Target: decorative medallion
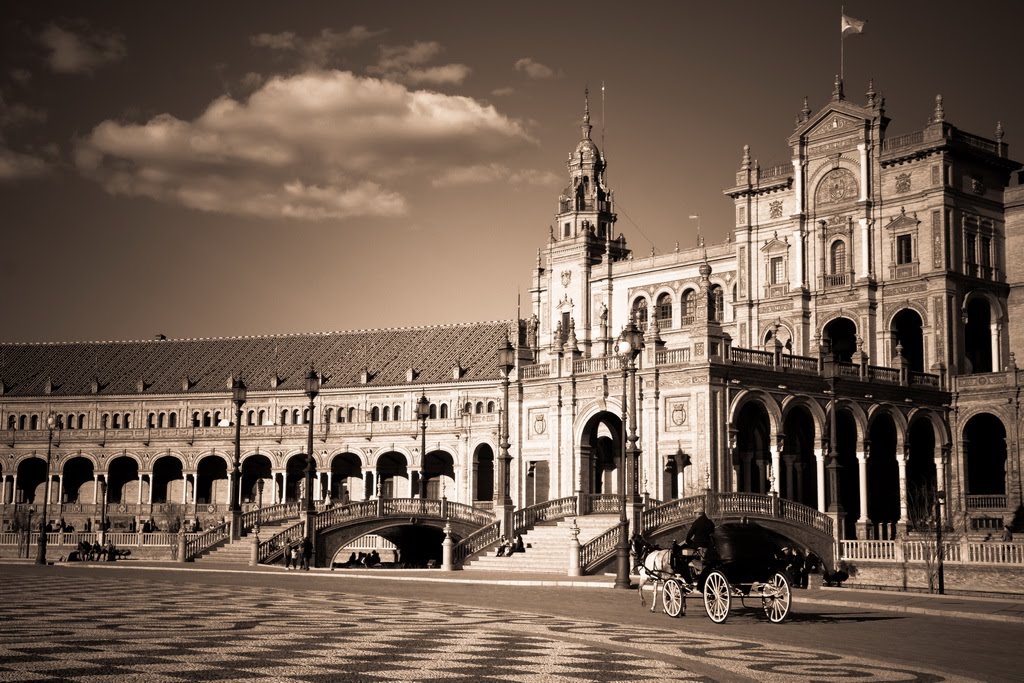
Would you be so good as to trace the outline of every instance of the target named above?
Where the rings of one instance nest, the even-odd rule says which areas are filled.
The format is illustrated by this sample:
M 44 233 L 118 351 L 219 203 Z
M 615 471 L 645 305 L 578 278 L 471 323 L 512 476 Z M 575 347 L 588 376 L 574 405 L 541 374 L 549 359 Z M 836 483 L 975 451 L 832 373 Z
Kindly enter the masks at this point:
M 978 195 L 982 195 L 986 192 L 986 188 L 981 178 L 974 175 L 971 179 L 971 191 Z
M 770 219 L 777 219 L 782 217 L 783 213 L 783 202 L 780 200 L 776 200 L 771 202 L 769 206 Z
M 671 416 L 672 423 L 676 426 L 681 426 L 685 424 L 687 420 L 687 413 L 685 405 L 682 403 L 677 403 L 673 405 Z
M 896 176 L 895 183 L 895 191 L 898 193 L 905 193 L 911 190 L 911 173 L 903 173 Z
M 561 283 L 563 287 L 567 287 L 571 281 L 572 275 L 571 271 L 565 270 L 567 271 L 562 271 L 561 276 Z
M 535 434 L 544 434 L 546 430 L 546 421 L 544 413 L 537 413 L 534 417 L 533 426 Z
M 857 192 L 857 181 L 849 170 L 839 168 L 828 172 L 819 184 L 816 196 L 816 204 L 832 204 L 854 199 Z

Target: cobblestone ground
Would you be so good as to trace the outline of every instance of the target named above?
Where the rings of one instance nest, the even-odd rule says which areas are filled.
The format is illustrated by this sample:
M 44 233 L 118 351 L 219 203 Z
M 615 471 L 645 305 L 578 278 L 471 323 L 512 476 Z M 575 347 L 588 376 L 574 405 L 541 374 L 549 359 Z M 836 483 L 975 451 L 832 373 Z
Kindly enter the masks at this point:
M 567 681 L 757 680 L 762 681 L 959 681 L 946 675 L 809 649 L 654 627 L 616 624 L 399 598 L 264 586 L 185 585 L 127 572 L 97 577 L 59 570 L 9 584 L 0 605 L 0 680 L 135 681 L 151 682 L 193 680 L 240 681 Z

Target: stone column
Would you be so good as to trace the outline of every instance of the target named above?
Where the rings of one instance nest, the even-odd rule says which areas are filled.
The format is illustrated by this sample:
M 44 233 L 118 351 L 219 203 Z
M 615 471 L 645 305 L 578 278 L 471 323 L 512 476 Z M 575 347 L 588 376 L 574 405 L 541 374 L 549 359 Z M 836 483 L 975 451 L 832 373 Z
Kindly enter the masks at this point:
M 794 257 L 790 267 L 790 285 L 804 286 L 803 275 L 804 270 L 803 263 L 805 258 L 803 237 L 801 228 L 797 228 L 792 231 L 792 235 L 794 252 Z M 797 353 L 796 348 L 793 353 Z
M 193 506 L 197 504 L 198 484 L 198 471 L 193 476 L 192 502 Z
M 859 153 L 860 165 L 860 192 L 859 201 L 867 201 L 869 197 L 868 191 L 869 189 L 869 172 L 870 168 L 868 162 L 868 143 L 861 143 L 856 146 Z
M 778 436 L 770 439 L 771 475 L 770 485 L 772 494 L 778 495 L 780 491 L 779 485 L 780 481 L 781 461 L 780 463 L 781 455 L 780 453 L 781 447 Z
M 17 492 L 16 483 L 17 485 L 17 473 L 15 472 L 12 479 L 11 501 L 13 504 L 17 502 L 16 498 Z
M 906 538 L 908 523 L 908 504 L 906 472 L 907 462 L 909 455 L 909 449 L 905 445 L 901 453 L 901 449 L 897 449 L 897 458 L 899 485 L 900 517 L 897 524 L 897 533 L 900 538 Z
M 794 462 L 795 458 L 795 454 L 790 453 L 786 453 L 782 456 L 784 462 L 786 477 L 785 497 L 790 500 L 794 500 L 794 473 L 795 467 Z
M 189 475 L 183 472 L 183 483 L 182 498 L 181 502 L 183 506 L 187 504 L 187 498 Z
M 869 229 L 869 222 L 867 218 L 860 218 L 858 221 L 860 230 L 859 233 L 861 244 L 861 275 L 867 277 L 871 271 Z
M 99 475 L 96 473 L 94 473 L 94 488 L 93 505 L 98 504 L 98 498 L 99 490 L 98 479 Z
M 56 500 L 58 507 L 63 503 L 63 474 L 58 474 L 58 490 Z
M 816 465 L 817 506 L 819 512 L 824 514 L 826 510 L 825 464 L 825 453 L 828 445 L 814 449 L 814 454 Z
M 328 493 L 333 491 L 333 472 L 329 470 L 326 471 L 327 489 Z M 335 496 L 331 492 L 331 498 L 332 502 L 336 502 L 334 500 Z
M 143 476 L 141 473 L 140 473 L 138 477 L 137 505 L 141 507 L 142 501 Z
M 803 172 L 801 160 L 798 157 L 792 160 L 794 172 L 794 185 L 795 209 L 794 213 L 803 213 Z
M 1001 335 L 1001 323 L 993 320 L 990 324 L 990 340 L 991 346 L 992 372 L 999 372 L 1003 370 L 1003 365 L 1001 355 L 1001 345 L 1000 341 Z
M 871 523 L 868 514 L 867 506 L 868 502 L 867 479 L 867 462 L 869 455 L 866 449 L 867 447 L 863 445 L 862 450 L 857 451 L 856 456 L 858 464 L 858 473 L 860 516 L 857 522 L 858 532 L 859 539 L 867 539 L 869 530 Z

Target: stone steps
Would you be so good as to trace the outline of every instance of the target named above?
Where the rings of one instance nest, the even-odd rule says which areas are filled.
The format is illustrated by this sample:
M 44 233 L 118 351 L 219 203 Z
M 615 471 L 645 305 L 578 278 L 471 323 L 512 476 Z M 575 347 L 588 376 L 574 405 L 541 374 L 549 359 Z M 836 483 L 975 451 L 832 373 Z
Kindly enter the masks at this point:
M 522 553 L 514 553 L 509 557 L 498 557 L 496 547 L 464 563 L 464 570 L 487 571 L 555 573 L 567 574 L 569 566 L 569 547 L 572 523 L 570 520 L 562 520 L 556 523 L 541 523 L 523 534 L 524 545 L 530 546 Z M 618 523 L 618 515 L 590 515 L 574 518 L 580 530 L 579 537 L 581 544 L 585 543 Z
M 194 558 L 195 562 L 203 561 L 248 566 L 252 555 L 252 541 L 251 530 L 236 541 L 230 541 L 224 544 L 209 549 L 201 553 Z M 260 527 L 260 540 L 265 540 L 282 530 L 294 524 L 298 519 L 287 519 L 265 525 Z

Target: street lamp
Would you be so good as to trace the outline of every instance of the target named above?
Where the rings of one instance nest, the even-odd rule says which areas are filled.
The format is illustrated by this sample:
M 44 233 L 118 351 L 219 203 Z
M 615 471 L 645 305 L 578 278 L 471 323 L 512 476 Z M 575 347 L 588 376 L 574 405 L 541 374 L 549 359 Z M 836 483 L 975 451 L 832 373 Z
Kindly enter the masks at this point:
M 231 531 L 232 539 L 237 540 L 241 534 L 241 510 L 239 498 L 240 476 L 240 432 L 242 416 L 242 406 L 246 403 L 247 388 L 242 378 L 234 378 L 232 384 L 232 400 L 235 407 L 235 420 L 234 453 L 230 485 L 230 510 L 232 522 Z
M 510 495 L 510 480 L 511 458 L 509 451 L 509 398 L 510 376 L 516 365 L 516 353 L 507 337 L 497 351 L 497 363 L 502 373 L 502 408 L 500 422 L 498 484 L 500 488 L 497 503 L 501 513 L 501 532 L 511 538 L 511 523 L 512 503 Z
M 426 422 L 429 417 L 429 401 L 424 393 L 417 401 L 416 406 L 416 415 L 421 423 L 421 446 L 420 469 L 418 487 L 418 492 L 421 499 L 425 498 L 425 476 L 426 434 Z
M 839 491 L 839 471 L 841 467 L 838 460 L 836 415 L 837 411 L 837 399 L 836 388 L 839 376 L 839 361 L 830 343 L 823 365 L 824 375 L 830 391 L 829 412 L 829 447 L 827 469 L 829 477 L 829 490 L 830 498 L 827 510 L 834 516 L 838 539 L 843 537 L 842 523 L 843 511 Z
M 255 526 L 255 533 L 258 538 L 259 530 L 259 526 L 262 515 L 262 501 L 264 486 L 264 481 L 262 478 L 258 478 L 256 483 L 257 493 L 257 514 Z
M 942 503 L 945 497 L 945 490 L 937 490 L 935 496 L 936 541 L 937 578 L 939 595 L 944 594 L 944 551 L 942 537 L 942 528 L 943 524 L 942 513 Z
M 55 425 L 55 418 L 51 415 L 47 418 L 48 438 L 48 443 L 46 463 L 46 486 L 44 494 L 44 503 L 42 513 L 39 518 L 39 532 L 37 554 L 35 562 L 37 564 L 43 565 L 47 564 L 46 556 L 47 548 L 47 538 L 46 525 L 48 513 L 51 483 L 52 484 L 50 470 L 52 449 L 53 433 Z
M 307 448 L 307 457 L 305 471 L 305 494 L 304 506 L 306 527 L 305 532 L 306 537 L 311 543 L 314 539 L 315 508 L 313 498 L 313 482 L 316 471 L 316 465 L 313 452 L 314 406 L 315 399 L 319 392 L 320 384 L 319 376 L 312 366 L 306 376 L 305 392 L 309 399 L 309 418 Z
M 629 522 L 627 516 L 627 495 L 630 505 L 636 505 L 637 468 L 640 451 L 637 446 L 636 391 L 636 360 L 644 345 L 643 335 L 632 318 L 620 334 L 617 344 L 617 351 L 621 359 L 623 371 L 623 413 L 629 415 L 629 430 L 624 419 L 622 428 L 627 434 L 620 478 L 622 493 L 620 516 L 620 535 L 617 549 L 615 588 L 630 588 L 629 569 Z M 626 389 L 627 371 L 630 389 L 628 411 L 626 405 Z

